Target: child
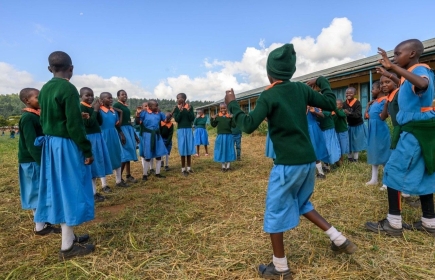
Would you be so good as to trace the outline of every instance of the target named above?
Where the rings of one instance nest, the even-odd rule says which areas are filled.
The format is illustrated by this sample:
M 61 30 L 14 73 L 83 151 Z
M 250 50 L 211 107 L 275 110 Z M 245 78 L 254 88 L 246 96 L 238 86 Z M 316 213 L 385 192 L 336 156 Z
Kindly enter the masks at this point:
M 234 122 L 232 117 L 227 112 L 227 105 L 223 102 L 220 106 L 220 112 L 217 117 L 215 115 L 211 117 L 211 127 L 217 127 L 217 137 L 215 142 L 214 155 L 214 161 L 222 163 L 222 172 L 230 171 L 230 162 L 235 161 L 236 157 L 234 147 L 233 136 L 231 132 L 231 128 L 236 126 Z
M 161 156 L 168 154 L 162 138 L 160 134 L 160 123 L 166 119 L 166 115 L 160 112 L 157 101 L 155 100 L 148 100 L 148 110 L 140 112 L 140 119 L 143 133 L 142 134 L 142 147 L 144 155 L 145 161 L 145 165 L 143 169 L 143 175 L 142 180 L 145 181 L 148 179 L 148 166 L 152 158 L 156 158 L 156 167 L 155 176 L 158 178 L 164 178 L 166 177 L 160 174 L 161 164 Z
M 130 161 L 137 161 L 136 145 L 139 143 L 139 139 L 136 134 L 130 120 L 130 110 L 126 102 L 128 97 L 126 91 L 120 89 L 117 93 L 118 102 L 117 102 L 112 106 L 118 109 L 123 112 L 121 125 L 120 127 L 124 135 L 125 139 L 125 144 L 122 145 L 122 154 L 121 163 L 122 161 L 121 170 L 121 178 L 125 168 L 126 170 L 126 181 L 132 183 L 136 183 L 137 181 L 131 174 L 130 165 Z
M 135 123 L 139 128 L 139 140 L 142 141 L 141 137 L 142 137 L 143 130 L 141 124 L 140 117 L 140 113 L 143 111 L 147 111 L 148 109 L 148 102 L 144 102 L 139 110 L 139 108 L 136 111 L 135 119 Z M 145 168 L 145 160 L 142 148 L 143 148 L 143 145 L 139 144 L 139 154 L 141 158 L 142 167 Z M 150 174 L 154 172 L 153 165 L 153 160 L 152 158 L 149 164 L 149 168 L 150 168 L 147 174 Z
M 385 165 L 389 159 L 391 140 L 388 126 L 385 121 L 387 115 L 383 115 L 381 114 L 385 106 L 387 99 L 386 95 L 388 92 L 381 91 L 380 84 L 378 81 L 372 84 L 372 101 L 369 102 L 365 114 L 365 118 L 369 120 L 368 125 L 368 134 L 367 157 L 367 163 L 372 165 L 372 176 L 370 181 L 365 184 L 368 185 L 376 185 L 378 182 L 378 169 L 379 165 Z M 395 90 L 396 86 L 392 83 L 388 90 L 391 91 Z M 385 83 L 385 79 L 390 79 L 381 77 L 381 83 Z
M 423 214 L 422 220 L 413 224 L 414 229 L 425 232 L 435 236 L 435 216 L 433 196 L 435 189 L 434 157 L 435 135 L 435 113 L 432 103 L 434 96 L 434 74 L 427 65 L 419 64 L 419 59 L 424 49 L 423 45 L 418 39 L 410 39 L 402 42 L 394 48 L 394 65 L 389 59 L 385 51 L 379 48 L 378 53 L 382 56 L 380 62 L 385 69 L 390 69 L 402 77 L 398 97 L 399 112 L 397 114 L 396 119 L 401 131 L 398 139 L 393 134 L 392 143 L 394 149 L 384 169 L 383 183 L 387 186 L 389 208 L 387 218 L 376 223 L 368 222 L 365 227 L 371 231 L 384 233 L 393 236 L 401 236 L 403 231 L 400 200 L 400 192 L 419 195 Z
M 241 161 L 241 144 L 242 132 L 236 125 L 235 127 L 231 127 L 231 130 L 233 138 L 233 146 L 235 146 L 237 158 L 238 161 Z M 272 149 L 273 151 L 273 147 L 272 145 Z
M 101 202 L 105 200 L 105 197 L 100 194 L 96 191 L 96 178 L 104 178 L 112 173 L 112 168 L 108 150 L 101 132 L 100 126 L 103 122 L 100 111 L 100 105 L 99 100 L 92 105 L 94 101 L 94 95 L 93 90 L 87 87 L 80 88 L 81 108 L 82 115 L 85 114 L 85 119 L 83 120 L 87 135 L 87 139 L 91 142 L 93 155 L 94 155 L 94 160 L 91 166 L 92 182 L 95 202 Z M 102 184 L 102 192 L 110 192 L 110 188 Z
M 291 82 L 290 80 L 296 69 L 296 55 L 292 44 L 286 44 L 270 52 L 266 66 L 270 85 L 259 97 L 255 109 L 248 114 L 243 113 L 236 101 L 233 90 L 227 91 L 225 101 L 237 124 L 245 133 L 252 133 L 267 116 L 269 123 L 269 131 L 273 144 L 276 156 L 269 180 L 264 221 L 264 230 L 270 234 L 273 250 L 273 261 L 268 265 L 259 265 L 259 275 L 268 279 L 291 279 L 291 275 L 285 255 L 283 240 L 283 232 L 296 227 L 299 222 L 299 215 L 303 215 L 324 231 L 331 239 L 331 249 L 338 253 L 352 254 L 358 248 L 333 227 L 315 210 L 309 199 L 313 191 L 314 185 L 315 164 L 316 156 L 310 140 L 306 115 L 307 105 L 318 107 L 328 110 L 335 110 L 335 96 L 330 88 L 329 82 L 323 76 L 308 82 L 313 88 L 316 84 L 324 94 L 320 94 L 301 82 Z M 288 122 L 282 120 L 293 120 Z
M 183 93 L 179 93 L 177 96 L 177 103 L 178 105 L 174 108 L 173 113 L 174 118 L 177 123 L 177 133 L 178 147 L 179 153 L 181 157 L 182 169 L 182 175 L 187 176 L 194 171 L 191 168 L 191 155 L 195 153 L 194 143 L 192 129 L 192 123 L 194 120 L 193 107 L 186 103 L 187 96 Z M 187 169 L 186 166 L 186 158 L 187 160 Z
M 22 209 L 31 209 L 34 215 L 37 207 L 40 178 L 41 151 L 41 147 L 36 147 L 34 144 L 36 138 L 43 135 L 42 128 L 40 122 L 40 110 L 38 100 L 39 90 L 32 88 L 26 88 L 20 91 L 20 99 L 26 106 L 19 122 L 19 129 L 22 135 L 19 139 L 18 153 L 19 171 L 19 177 L 21 201 Z M 46 235 L 50 233 L 61 233 L 60 228 L 54 227 L 49 223 L 41 222 L 35 222 L 34 234 L 39 235 Z
M 350 86 L 346 91 L 346 102 L 343 106 L 343 110 L 347 116 L 347 120 L 349 128 L 348 132 L 349 136 L 349 149 L 348 160 L 351 162 L 358 162 L 359 152 L 365 150 L 366 148 L 367 129 L 362 118 L 362 110 L 361 103 L 355 97 L 356 89 Z
M 128 184 L 122 180 L 121 171 L 121 159 L 122 151 L 121 144 L 126 142 L 125 137 L 122 131 L 119 126 L 123 117 L 123 111 L 115 111 L 120 109 L 112 108 L 113 99 L 111 93 L 107 92 L 100 93 L 100 100 L 101 104 L 100 108 L 100 112 L 102 119 L 101 130 L 103 138 L 105 141 L 109 156 L 112 168 L 115 172 L 116 187 L 128 187 Z M 111 191 L 107 184 L 106 177 L 102 177 L 101 182 L 103 187 L 106 191 L 104 192 L 109 192 Z
M 200 145 L 204 145 L 205 151 L 205 156 L 208 156 L 208 147 L 209 143 L 208 139 L 208 135 L 206 127 L 207 121 L 207 117 L 205 117 L 203 110 L 197 110 L 197 115 L 194 121 L 194 140 L 196 148 L 197 154 L 196 152 L 195 156 L 199 156 L 199 153 Z
M 343 156 L 349 153 L 349 136 L 348 131 L 347 118 L 345 113 L 343 109 L 343 102 L 341 99 L 337 99 L 336 102 L 336 106 L 337 108 L 332 112 L 332 116 L 334 121 L 336 134 L 339 141 L 341 154 L 340 161 L 341 164 L 343 160 Z
M 13 139 L 15 138 L 15 129 L 12 127 L 11 126 L 10 133 L 10 138 Z
M 322 130 L 320 128 L 317 122 L 317 115 L 315 115 L 321 111 L 317 108 L 307 106 L 307 113 L 308 129 L 311 142 L 315 152 L 316 158 L 316 165 L 317 173 L 316 177 L 319 179 L 326 179 L 323 169 L 321 161 L 328 161 L 328 152 Z
M 169 156 L 171 152 L 172 146 L 172 140 L 174 128 L 172 121 L 172 117 L 170 113 L 171 112 L 167 112 L 165 121 L 162 121 L 160 125 L 160 132 L 167 151 L 165 165 L 165 171 L 169 171 Z M 162 167 L 163 165 L 163 159 L 162 161 Z
M 49 222 L 53 224 L 61 224 L 62 237 L 61 248 L 59 255 L 59 260 L 64 260 L 89 254 L 96 248 L 93 244 L 77 244 L 87 242 L 89 235 L 79 237 L 74 234 L 73 227 L 94 219 L 94 202 L 92 189 L 91 170 L 90 165 L 93 161 L 91 142 L 86 137 L 85 129 L 83 124 L 78 90 L 69 81 L 73 74 L 73 67 L 71 59 L 68 54 L 58 51 L 49 54 L 49 70 L 54 77 L 43 86 L 38 97 L 41 110 L 40 117 L 43 132 L 46 136 L 36 138 L 35 144 L 42 146 L 40 178 L 38 202 L 35 215 L 34 222 Z

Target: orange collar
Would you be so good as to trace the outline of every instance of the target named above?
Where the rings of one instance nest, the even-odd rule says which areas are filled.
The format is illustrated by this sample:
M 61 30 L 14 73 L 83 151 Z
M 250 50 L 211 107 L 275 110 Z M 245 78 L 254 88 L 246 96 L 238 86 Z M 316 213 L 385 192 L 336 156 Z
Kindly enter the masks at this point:
M 128 106 L 128 104 L 123 102 L 119 100 L 118 99 L 118 103 L 119 103 L 125 106 Z
M 36 114 L 36 115 L 40 116 L 40 109 L 37 110 L 29 108 L 24 108 L 23 111 L 24 111 Z
M 387 98 L 389 102 L 393 102 L 392 101 L 399 90 L 399 88 L 397 88 L 389 94 Z
M 158 114 L 158 112 L 154 112 L 147 108 L 147 112 L 151 114 Z
M 108 108 L 104 106 L 101 106 L 100 109 L 105 113 L 107 113 L 109 110 L 113 112 L 114 114 L 115 110 L 112 108 Z
M 432 69 L 426 64 L 420 63 L 416 63 L 418 64 L 415 64 L 409 68 L 408 67 L 407 71 L 412 72 L 416 67 L 421 66 L 422 66 L 428 69 Z M 403 77 L 401 77 L 400 82 L 400 84 L 403 84 L 406 79 Z
M 347 104 L 351 107 L 354 105 L 357 100 L 356 98 L 353 98 L 353 100 L 349 102 L 349 100 L 346 100 Z
M 379 103 L 383 100 L 388 99 L 388 97 L 387 96 L 383 96 L 383 97 L 378 98 L 377 97 L 376 102 Z
M 81 104 L 86 107 L 91 108 L 93 107 L 87 103 L 82 101 Z
M 335 115 L 336 114 L 334 110 L 333 112 L 332 110 L 331 115 Z
M 224 115 L 221 113 L 219 113 L 220 118 L 221 117 L 224 116 L 228 118 L 231 116 L 227 113 Z
M 279 81 L 276 81 L 270 85 L 265 88 L 265 90 L 267 90 L 273 88 L 274 86 L 283 82 L 282 80 L 277 80 Z
M 172 122 L 166 123 L 168 122 L 162 121 L 161 122 L 161 126 L 167 126 L 165 127 L 170 128 L 172 126 Z
M 185 103 L 184 107 L 180 107 L 180 105 L 177 105 L 180 110 L 183 108 L 185 109 L 189 109 L 189 107 L 187 103 Z

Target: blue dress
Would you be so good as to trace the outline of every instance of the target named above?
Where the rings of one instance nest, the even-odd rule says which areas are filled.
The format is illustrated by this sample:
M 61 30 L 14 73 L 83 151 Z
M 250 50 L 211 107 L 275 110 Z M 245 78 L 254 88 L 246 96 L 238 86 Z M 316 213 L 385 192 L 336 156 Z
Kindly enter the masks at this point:
M 320 161 L 324 161 L 328 160 L 328 153 L 326 145 L 323 134 L 317 122 L 316 116 L 309 112 L 307 112 L 308 128 L 310 139 L 314 149 L 316 155 L 316 159 Z M 320 111 L 316 108 L 314 109 L 318 112 Z
M 207 130 L 204 128 L 195 128 L 194 133 L 194 144 L 195 146 L 204 145 L 206 146 L 209 145 L 208 136 Z
M 122 155 L 121 144 L 118 132 L 115 126 L 119 120 L 118 114 L 112 109 L 108 110 L 104 107 L 99 110 L 103 120 L 102 126 L 100 126 L 102 133 L 103 139 L 105 140 L 113 170 L 117 169 L 121 167 L 121 153 Z
M 391 141 L 390 132 L 387 124 L 385 121 L 381 120 L 380 115 L 383 109 L 386 102 L 386 98 L 376 100 L 369 108 L 368 113 L 369 117 L 368 124 L 367 153 L 367 163 L 373 165 L 385 165 L 390 157 L 390 149 Z
M 276 156 L 275 152 L 273 148 L 273 144 L 270 138 L 269 133 L 270 132 L 267 132 L 266 139 L 266 143 L 265 156 L 270 158 L 275 159 L 276 157 Z
M 396 147 L 392 152 L 390 157 L 384 169 L 383 183 L 393 189 L 413 195 L 423 195 L 430 194 L 435 192 L 435 173 L 429 175 L 424 168 L 426 168 L 420 145 L 415 137 L 410 133 L 406 132 L 402 132 Z M 421 107 L 432 107 L 432 101 L 434 97 L 434 75 L 429 69 L 419 66 L 411 71 L 418 76 L 423 76 L 429 79 L 428 87 L 424 92 L 414 93 L 412 84 L 406 80 L 400 87 L 398 98 L 399 111 L 396 117 L 399 125 L 403 125 L 411 121 L 417 121 L 435 119 L 435 110 L 421 112 Z
M 28 210 L 37 208 L 39 188 L 40 178 L 40 166 L 35 162 L 28 163 L 19 163 L 19 174 L 20 194 L 22 209 L 28 209 Z
M 141 144 L 145 159 L 149 159 L 161 157 L 168 153 L 162 137 L 160 135 L 160 123 L 166 119 L 165 113 L 154 113 L 150 111 L 141 111 L 140 118 L 141 124 L 144 128 L 155 132 L 155 133 L 143 131 L 142 135 Z M 152 147 L 152 137 L 154 137 L 154 147 Z
M 94 160 L 91 165 L 91 170 L 92 178 L 102 178 L 108 175 L 112 174 L 112 166 L 109 152 L 105 141 L 102 133 L 93 133 L 91 134 L 87 134 L 87 139 L 91 142 L 92 148 L 92 152 Z
M 216 138 L 214 150 L 214 161 L 223 163 L 227 162 L 231 162 L 236 160 L 236 155 L 234 145 L 233 135 L 231 134 L 218 134 Z
M 125 137 L 126 141 L 125 145 L 121 145 L 122 150 L 121 159 L 122 162 L 137 161 L 136 142 L 135 133 L 136 135 L 134 128 L 130 125 L 123 125 L 120 127 Z

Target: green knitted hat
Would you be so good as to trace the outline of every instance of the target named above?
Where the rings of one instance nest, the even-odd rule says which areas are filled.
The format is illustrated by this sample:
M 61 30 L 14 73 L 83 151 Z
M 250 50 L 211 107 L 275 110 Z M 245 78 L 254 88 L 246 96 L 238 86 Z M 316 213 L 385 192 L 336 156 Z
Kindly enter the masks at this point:
M 269 55 L 267 61 L 267 74 L 272 77 L 276 79 L 284 80 L 288 80 L 292 77 L 296 70 L 296 54 L 294 50 L 293 44 L 286 44 L 272 51 Z

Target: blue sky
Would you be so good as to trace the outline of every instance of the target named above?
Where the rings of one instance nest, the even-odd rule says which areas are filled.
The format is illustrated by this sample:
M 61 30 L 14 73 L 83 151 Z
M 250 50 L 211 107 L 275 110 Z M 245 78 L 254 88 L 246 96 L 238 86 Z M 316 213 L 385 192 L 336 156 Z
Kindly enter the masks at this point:
M 305 69 L 298 67 L 300 75 L 311 69 L 320 69 L 375 54 L 377 45 L 389 50 L 402 40 L 413 38 L 424 40 L 435 37 L 434 26 L 435 20 L 432 15 L 425 15 L 423 11 L 434 11 L 435 0 L 418 1 L 419 5 L 403 4 L 399 1 L 359 1 L 352 5 L 350 1 L 226 1 L 163 1 L 1 1 L 0 10 L 0 94 L 15 92 L 26 86 L 39 86 L 52 77 L 47 70 L 47 58 L 51 51 L 62 50 L 71 55 L 75 69 L 75 76 L 72 81 L 77 87 L 86 86 L 94 87 L 95 91 L 125 87 L 130 96 L 163 97 L 170 98 L 180 91 L 191 93 L 191 99 L 215 99 L 227 87 L 233 85 L 239 92 L 265 84 L 264 59 L 270 50 L 284 43 L 293 42 L 300 59 L 311 66 Z M 317 44 L 318 36 L 329 27 L 329 32 L 324 32 L 324 42 Z M 335 51 L 344 40 L 341 54 Z M 298 50 L 297 42 L 306 48 Z

